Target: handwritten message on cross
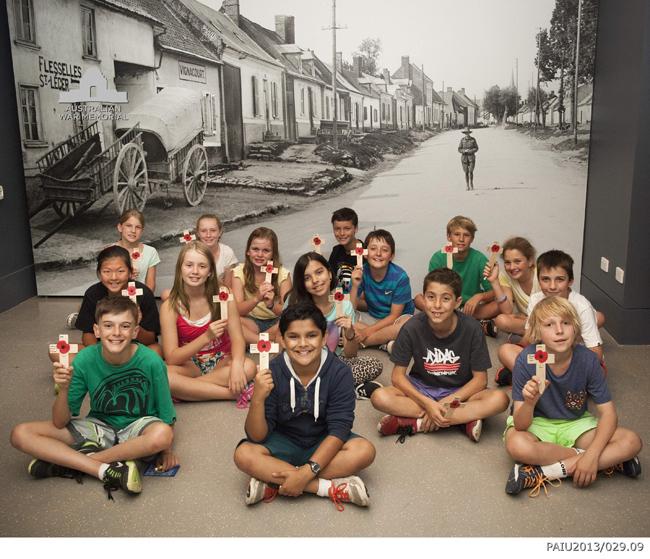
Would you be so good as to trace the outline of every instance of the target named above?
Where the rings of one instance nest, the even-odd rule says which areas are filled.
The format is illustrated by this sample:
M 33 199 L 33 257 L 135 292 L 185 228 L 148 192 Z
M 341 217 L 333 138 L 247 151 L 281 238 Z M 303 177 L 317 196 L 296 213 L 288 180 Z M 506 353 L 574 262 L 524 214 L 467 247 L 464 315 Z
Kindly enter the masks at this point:
M 55 344 L 49 344 L 49 352 L 53 354 L 58 354 L 60 364 L 68 368 L 69 364 L 69 357 L 79 352 L 78 344 L 70 344 L 69 339 L 67 334 L 59 335 L 59 341 Z
M 317 234 L 316 234 L 311 238 L 311 243 L 313 247 L 313 251 L 319 254 L 322 254 L 321 249 L 322 245 L 322 241 L 321 237 Z
M 250 350 L 251 354 L 259 354 L 259 370 L 265 370 L 269 368 L 269 353 L 279 353 L 279 347 L 277 343 L 273 343 L 269 341 L 269 334 L 265 332 L 259 334 L 259 339 L 257 344 L 250 344 Z
M 213 296 L 213 302 L 218 302 L 220 305 L 220 314 L 222 319 L 228 319 L 228 302 L 234 300 L 234 296 L 230 292 L 227 287 L 219 287 L 218 295 Z
M 551 364 L 555 362 L 555 358 L 554 354 L 549 354 L 546 350 L 545 344 L 537 344 L 535 353 L 528 355 L 527 360 L 528 364 L 536 364 L 536 370 L 535 377 L 538 381 L 540 394 L 543 394 L 546 387 L 546 363 Z
M 368 255 L 368 250 L 363 248 L 363 244 L 361 242 L 357 242 L 356 247 L 351 251 L 349 255 L 356 256 L 357 260 L 356 266 L 360 268 L 363 266 L 363 257 Z
M 130 298 L 133 302 L 137 304 L 137 296 L 143 295 L 143 290 L 140 288 L 136 288 L 136 283 L 132 281 L 127 283 L 127 288 L 122 290 L 121 293 L 122 295 Z
M 335 303 L 336 309 L 336 318 L 339 318 L 345 316 L 343 309 L 343 302 L 351 299 L 349 294 L 344 294 L 343 289 L 340 287 L 335 289 L 333 293 L 329 297 L 329 301 Z
M 503 249 L 497 242 L 493 242 L 488 248 L 489 256 L 489 265 L 491 269 L 494 265 L 496 261 L 498 256 L 502 253 Z
M 453 269 L 453 254 L 457 254 L 459 252 L 457 247 L 453 247 L 452 243 L 450 242 L 442 247 L 441 252 L 446 254 L 447 262 L 447 268 Z
M 261 272 L 265 273 L 265 283 L 272 283 L 272 274 L 278 274 L 279 270 L 273 266 L 273 261 L 269 260 L 265 265 L 260 267 Z
M 190 242 L 194 240 L 196 240 L 196 236 L 188 231 L 190 230 L 185 230 L 182 235 L 179 239 L 182 244 L 185 244 Z

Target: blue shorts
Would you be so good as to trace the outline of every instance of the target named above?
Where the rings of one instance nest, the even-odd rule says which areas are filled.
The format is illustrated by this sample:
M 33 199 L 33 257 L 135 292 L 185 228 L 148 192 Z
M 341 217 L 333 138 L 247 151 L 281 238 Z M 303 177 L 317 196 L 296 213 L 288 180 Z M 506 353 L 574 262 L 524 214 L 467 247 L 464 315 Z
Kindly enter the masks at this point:
M 311 446 L 306 448 L 299 445 L 283 434 L 273 431 L 263 443 L 255 443 L 247 439 L 243 439 L 239 444 L 246 442 L 254 444 L 260 444 L 269 450 L 270 453 L 273 457 L 299 467 L 308 462 L 327 435 L 324 435 L 318 442 Z M 351 431 L 345 442 L 351 439 L 361 437 Z
M 414 388 L 424 395 L 436 401 L 440 400 L 457 391 L 460 387 L 447 388 L 437 387 L 432 387 L 426 384 L 417 378 L 409 375 L 409 379 Z
M 279 321 L 279 316 L 271 319 L 260 319 L 250 316 L 247 317 L 254 321 L 258 328 L 260 333 L 265 332 L 269 329 Z

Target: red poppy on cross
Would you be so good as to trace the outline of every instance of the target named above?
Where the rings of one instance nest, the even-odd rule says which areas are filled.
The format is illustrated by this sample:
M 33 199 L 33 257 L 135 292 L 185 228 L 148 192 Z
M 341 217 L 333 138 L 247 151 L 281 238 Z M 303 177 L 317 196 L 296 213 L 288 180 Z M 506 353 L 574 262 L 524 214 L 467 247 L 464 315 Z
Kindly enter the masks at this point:
M 265 265 L 260 267 L 261 272 L 265 273 L 265 283 L 272 283 L 272 274 L 276 274 L 280 271 L 273 266 L 273 261 L 269 260 Z
M 489 264 L 491 268 L 494 265 L 498 256 L 498 255 L 502 253 L 502 248 L 496 241 L 488 247 L 489 255 Z
M 363 266 L 363 257 L 368 255 L 367 249 L 364 249 L 362 242 L 357 242 L 356 247 L 351 251 L 349 255 L 356 256 L 357 260 L 356 266 L 360 268 Z
M 259 370 L 267 370 L 269 367 L 269 353 L 279 353 L 279 347 L 277 343 L 273 343 L 269 341 L 269 334 L 265 332 L 259 334 L 259 341 L 255 344 L 250 344 L 250 352 L 253 354 L 259 354 Z
M 343 309 L 343 302 L 350 299 L 349 294 L 344 294 L 343 289 L 339 287 L 334 290 L 334 291 L 329 297 L 329 302 L 335 302 L 336 308 L 336 318 L 339 318 L 345 316 Z
M 314 248 L 314 252 L 321 254 L 321 250 L 322 240 L 318 234 L 315 234 L 312 238 L 311 243 Z
M 551 364 L 555 362 L 555 358 L 554 354 L 549 354 L 546 350 L 545 344 L 537 344 L 535 353 L 527 355 L 527 364 L 536 364 L 536 370 L 535 377 L 538 381 L 539 391 L 542 395 L 546 387 L 546 363 Z
M 121 294 L 130 298 L 133 302 L 137 304 L 137 296 L 142 295 L 144 291 L 140 288 L 136 288 L 135 282 L 128 282 L 127 288 L 122 290 Z
M 79 349 L 77 344 L 70 344 L 69 339 L 67 334 L 59 335 L 58 343 L 49 345 L 49 352 L 55 354 L 59 354 L 59 363 L 65 367 L 69 367 L 69 356 L 78 353 Z
M 228 302 L 233 300 L 234 298 L 232 294 L 227 288 L 222 286 L 219 289 L 218 295 L 213 296 L 213 302 L 220 302 L 220 315 L 222 319 L 228 319 Z
M 179 238 L 180 242 L 184 244 L 188 243 L 191 241 L 196 240 L 196 236 L 188 231 L 190 230 L 187 230 L 183 231 L 182 237 Z
M 444 403 L 443 407 L 445 408 L 444 417 L 447 419 L 451 418 L 454 412 L 458 408 L 466 406 L 459 398 L 455 398 L 450 402 Z
M 447 260 L 447 269 L 453 269 L 453 254 L 457 254 L 459 252 L 458 248 L 453 246 L 452 242 L 448 242 L 447 244 L 442 247 L 441 252 L 446 254 Z
M 141 254 L 137 248 L 136 248 L 132 250 L 131 255 L 131 259 L 133 260 L 137 260 L 140 258 Z

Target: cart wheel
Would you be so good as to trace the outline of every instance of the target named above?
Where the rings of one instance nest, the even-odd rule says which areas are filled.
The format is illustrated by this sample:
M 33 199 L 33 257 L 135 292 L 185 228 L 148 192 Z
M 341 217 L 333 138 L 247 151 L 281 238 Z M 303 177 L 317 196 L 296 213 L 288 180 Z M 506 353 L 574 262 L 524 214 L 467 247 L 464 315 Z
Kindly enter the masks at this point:
M 81 202 L 61 201 L 53 201 L 52 204 L 53 208 L 60 218 L 73 217 L 81 205 Z
M 189 151 L 184 161 L 182 178 L 184 194 L 187 202 L 190 206 L 195 206 L 201 203 L 207 187 L 208 173 L 208 161 L 206 149 L 203 146 L 196 144 Z
M 127 144 L 119 151 L 114 170 L 114 192 L 115 204 L 119 214 L 129 209 L 143 210 L 145 205 L 148 191 L 148 177 L 144 150 L 137 144 L 132 142 Z

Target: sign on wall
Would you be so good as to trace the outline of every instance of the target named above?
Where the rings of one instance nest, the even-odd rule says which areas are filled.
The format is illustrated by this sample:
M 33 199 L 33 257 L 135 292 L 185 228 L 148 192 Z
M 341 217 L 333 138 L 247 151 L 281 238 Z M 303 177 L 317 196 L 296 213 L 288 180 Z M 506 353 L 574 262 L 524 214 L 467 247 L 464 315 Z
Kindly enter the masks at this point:
M 203 83 L 207 83 L 206 74 L 206 68 L 205 66 L 179 61 L 179 78 L 182 80 Z

